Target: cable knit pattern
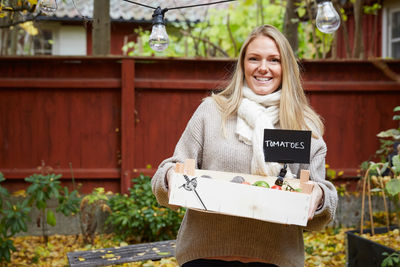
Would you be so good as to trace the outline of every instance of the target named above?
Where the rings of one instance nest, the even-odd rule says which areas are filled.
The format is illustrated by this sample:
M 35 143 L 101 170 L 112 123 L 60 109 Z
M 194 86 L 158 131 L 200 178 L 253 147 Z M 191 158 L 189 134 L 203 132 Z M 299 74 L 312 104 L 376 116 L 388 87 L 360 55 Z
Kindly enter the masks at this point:
M 325 158 L 327 150 L 325 143 L 322 138 L 317 139 L 313 138 L 311 144 L 311 164 L 288 164 L 291 170 L 298 178 L 301 169 L 310 169 L 310 179 L 319 184 L 324 192 L 324 202 L 322 208 L 317 211 L 314 217 L 305 228 L 297 226 L 277 224 L 251 219 L 196 211 L 188 209 L 183 220 L 177 237 L 176 258 L 181 265 L 188 261 L 200 258 L 206 258 L 230 256 L 243 257 L 257 259 L 284 267 L 293 266 L 304 266 L 304 259 L 303 230 L 319 230 L 332 220 L 335 213 L 337 202 L 337 193 L 334 186 L 329 182 L 325 180 Z M 194 158 L 197 163 L 197 168 L 202 169 L 242 173 L 251 173 L 252 147 L 238 140 L 235 133 L 237 121 L 237 116 L 231 116 L 226 125 L 227 135 L 225 139 L 221 133 L 221 117 L 216 104 L 212 98 L 207 98 L 194 113 L 175 148 L 174 155 L 170 158 L 163 161 L 152 179 L 153 191 L 159 203 L 168 207 L 168 192 L 165 182 L 166 172 L 175 162 L 183 162 L 188 158 Z M 277 202 L 270 205 L 279 205 Z

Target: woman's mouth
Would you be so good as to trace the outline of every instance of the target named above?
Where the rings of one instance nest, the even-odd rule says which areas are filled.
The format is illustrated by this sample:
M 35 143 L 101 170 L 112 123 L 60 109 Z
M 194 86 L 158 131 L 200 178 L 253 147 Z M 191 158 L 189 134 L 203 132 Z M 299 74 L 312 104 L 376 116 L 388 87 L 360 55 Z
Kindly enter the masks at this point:
M 271 78 L 273 77 L 255 77 L 257 76 L 254 77 L 257 81 L 262 82 L 267 82 L 273 79 Z

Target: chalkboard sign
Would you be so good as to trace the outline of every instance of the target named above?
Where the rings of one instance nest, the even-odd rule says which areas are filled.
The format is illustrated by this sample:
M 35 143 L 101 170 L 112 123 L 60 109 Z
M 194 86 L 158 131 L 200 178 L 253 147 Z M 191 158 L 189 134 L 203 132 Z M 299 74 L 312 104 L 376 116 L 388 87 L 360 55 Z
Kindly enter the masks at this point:
M 272 129 L 264 129 L 264 141 L 263 146 L 265 161 L 268 162 L 291 163 L 310 163 L 310 155 L 311 135 L 311 131 L 288 130 Z

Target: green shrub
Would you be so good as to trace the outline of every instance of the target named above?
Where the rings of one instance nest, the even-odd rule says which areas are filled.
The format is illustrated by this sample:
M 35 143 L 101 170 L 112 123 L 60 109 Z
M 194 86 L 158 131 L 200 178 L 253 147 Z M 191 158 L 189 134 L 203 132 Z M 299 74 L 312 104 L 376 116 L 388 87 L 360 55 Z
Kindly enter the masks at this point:
M 8 200 L 9 196 L 8 190 L 0 185 L 0 262 L 6 261 L 10 262 L 12 250 L 13 251 L 17 250 L 16 249 L 13 244 L 13 240 L 9 239 L 17 233 L 22 231 L 27 232 L 27 227 L 28 213 L 30 212 L 30 208 L 27 200 L 13 204 Z M 0 173 L 0 183 L 4 181 L 4 177 L 2 173 Z
M 394 252 L 391 254 L 386 253 L 388 252 L 383 252 L 382 255 L 387 257 L 382 261 L 381 266 L 382 267 L 393 267 L 400 266 L 400 255 L 398 252 Z
M 56 212 L 60 212 L 67 216 L 74 214 L 79 210 L 80 199 L 76 190 L 75 190 L 70 193 L 66 187 L 62 187 L 60 181 L 61 175 L 51 174 L 43 175 L 45 174 L 34 174 L 24 179 L 25 181 L 32 184 L 26 190 L 30 206 L 35 206 L 40 212 L 38 219 L 42 227 L 42 231 L 44 239 L 44 243 L 47 243 L 48 239 L 46 232 L 46 225 L 55 226 L 56 224 L 56 218 L 54 212 L 50 209 L 48 209 L 48 201 L 52 199 L 57 199 L 59 204 L 56 209 Z
M 39 216 L 36 221 L 42 225 L 43 234 L 45 243 L 47 243 L 47 236 L 45 232 L 45 225 L 56 226 L 56 220 L 54 212 L 48 208 L 48 201 L 53 198 L 58 200 L 58 205 L 55 212 L 60 212 L 67 216 L 73 215 L 79 210 L 80 198 L 76 190 L 69 192 L 68 187 L 62 187 L 59 180 L 62 175 L 48 174 L 47 175 L 43 174 L 34 174 L 24 179 L 30 184 L 26 191 L 26 198 L 16 201 L 15 204 L 9 201 L 10 195 L 6 188 L 0 186 L 0 262 L 6 261 L 9 262 L 11 258 L 11 253 L 16 250 L 11 239 L 16 234 L 23 231 L 27 232 L 27 220 L 30 220 L 29 214 L 32 206 L 36 206 L 39 211 L 41 211 Z M 0 183 L 6 180 L 0 172 Z
M 155 197 L 152 192 L 151 185 L 151 181 L 150 177 L 142 175 L 133 179 L 133 187 L 129 189 L 129 195 L 117 194 L 110 198 L 108 204 L 112 212 L 106 221 L 106 225 L 111 226 L 118 239 L 134 242 L 149 242 L 175 239 L 182 219 L 184 214 L 184 209 L 181 208 L 177 211 L 162 207 L 158 204 Z

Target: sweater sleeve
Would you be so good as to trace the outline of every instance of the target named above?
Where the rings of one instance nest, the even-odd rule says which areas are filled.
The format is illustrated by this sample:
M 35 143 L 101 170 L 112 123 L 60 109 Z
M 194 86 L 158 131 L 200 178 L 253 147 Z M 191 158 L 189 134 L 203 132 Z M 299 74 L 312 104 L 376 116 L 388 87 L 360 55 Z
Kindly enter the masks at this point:
M 202 118 L 204 113 L 204 101 L 194 113 L 187 125 L 175 148 L 173 156 L 165 160 L 159 165 L 158 169 L 152 179 L 152 191 L 160 205 L 172 208 L 168 203 L 168 191 L 166 177 L 168 171 L 175 163 L 179 162 L 183 163 L 187 159 L 194 159 L 197 165 L 196 168 L 201 167 L 201 157 L 203 145 L 203 122 Z
M 315 230 L 321 230 L 325 226 L 331 221 L 333 220 L 336 210 L 338 199 L 337 192 L 335 186 L 330 182 L 325 180 L 325 160 L 327 149 L 325 142 L 324 142 L 321 137 L 316 141 L 317 148 L 311 158 L 310 167 L 310 179 L 318 184 L 321 188 L 324 194 L 323 199 L 323 203 L 321 207 L 316 211 L 312 220 L 308 221 L 307 227 L 305 229 L 310 231 Z

